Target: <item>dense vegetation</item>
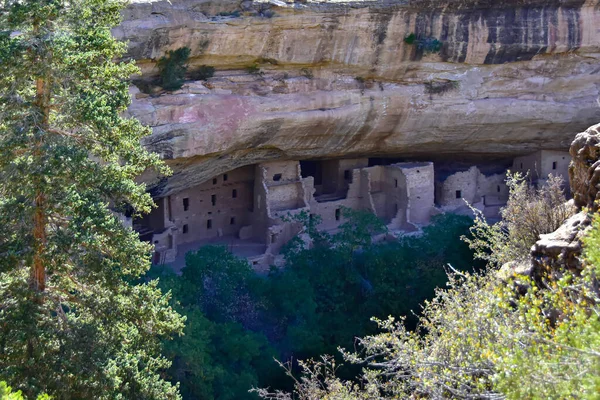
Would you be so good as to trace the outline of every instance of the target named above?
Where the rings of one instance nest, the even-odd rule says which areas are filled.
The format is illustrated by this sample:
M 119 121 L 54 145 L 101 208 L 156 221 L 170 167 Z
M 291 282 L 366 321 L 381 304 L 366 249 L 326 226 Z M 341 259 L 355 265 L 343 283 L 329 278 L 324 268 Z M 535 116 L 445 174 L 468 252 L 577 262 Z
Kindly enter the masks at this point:
M 160 371 L 171 364 L 160 354 L 161 340 L 183 329 L 183 319 L 168 306 L 168 296 L 163 295 L 154 282 L 133 283 L 150 268 L 150 245 L 141 242 L 134 231 L 124 225 L 113 210 L 129 208 L 135 213 L 149 211 L 154 203 L 144 187 L 134 179 L 147 168 L 165 169 L 157 156 L 140 147 L 140 139 L 151 132 L 136 120 L 122 116 L 130 101 L 128 90 L 130 76 L 138 71 L 133 63 L 115 63 L 126 51 L 126 44 L 118 42 L 111 36 L 111 29 L 119 23 L 125 2 L 121 0 L 2 0 L 0 4 L 0 219 L 0 378 L 31 400 L 43 392 L 59 399 L 174 399 L 179 397 L 177 387 L 161 378 Z
M 497 266 L 507 255 L 516 260 L 523 260 L 536 236 L 531 233 L 533 229 L 540 233 L 550 230 L 570 214 L 557 181 L 551 179 L 547 187 L 535 190 L 517 175 L 509 178 L 510 199 L 503 213 L 507 219 L 495 228 L 479 217 L 473 229 L 477 238 L 469 242 L 479 255 L 490 261 L 489 269 L 474 273 L 452 271 L 448 289 L 438 289 L 433 301 L 427 301 L 416 330 L 408 327 L 404 318 L 376 320 L 383 332 L 361 338 L 355 350 L 342 352 L 346 362 L 361 368 L 359 381 L 344 379 L 339 373 L 339 363 L 327 356 L 301 363 L 302 373 L 297 379 L 291 364 L 283 365 L 286 372 L 295 382 L 293 394 L 280 391 L 257 390 L 264 399 L 347 399 L 450 398 L 493 399 L 597 399 L 600 388 L 600 294 L 597 277 L 600 273 L 600 216 L 596 216 L 593 228 L 584 241 L 584 269 L 580 271 L 556 270 L 534 278 L 521 275 L 499 274 Z
M 302 222 L 314 245 L 308 250 L 300 245 L 300 239 L 292 241 L 285 251 L 286 269 L 274 269 L 266 276 L 256 276 L 246 261 L 229 254 L 224 247 L 205 247 L 194 253 L 189 253 L 181 276 L 177 276 L 165 268 L 154 268 L 154 276 L 159 276 L 163 287 L 172 291 L 178 310 L 188 318 L 184 336 L 166 344 L 166 355 L 174 360 L 170 373 L 173 380 L 180 382 L 183 397 L 189 399 L 233 399 L 254 398 L 247 390 L 256 385 L 291 389 L 291 384 L 273 359 L 302 359 L 336 351 L 337 346 L 352 349 L 355 337 L 375 332 L 376 324 L 369 321 L 372 316 L 405 315 L 420 311 L 420 303 L 433 296 L 435 287 L 444 285 L 446 281 L 445 265 L 450 262 L 455 268 L 463 270 L 472 267 L 472 252 L 458 237 L 467 234 L 472 222 L 471 218 L 452 215 L 441 215 L 435 218 L 433 224 L 425 228 L 422 236 L 406 237 L 397 242 L 372 244 L 371 235 L 384 230 L 382 223 L 371 214 L 346 210 L 347 222 L 338 234 L 330 235 L 316 230 L 317 219 L 302 214 L 296 218 Z M 342 372 L 349 377 L 356 372 L 352 368 Z

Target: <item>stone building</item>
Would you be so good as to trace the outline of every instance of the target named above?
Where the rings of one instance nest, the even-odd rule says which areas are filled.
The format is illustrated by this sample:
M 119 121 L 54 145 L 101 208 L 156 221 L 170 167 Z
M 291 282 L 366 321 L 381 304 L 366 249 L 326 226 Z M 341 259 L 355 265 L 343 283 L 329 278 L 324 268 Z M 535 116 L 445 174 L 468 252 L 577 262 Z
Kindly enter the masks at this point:
M 300 231 L 301 226 L 290 221 L 290 217 L 303 211 L 320 217 L 319 229 L 334 232 L 344 222 L 343 207 L 369 211 L 381 218 L 391 231 L 413 231 L 428 223 L 431 215 L 440 211 L 473 215 L 465 201 L 483 212 L 487 218 L 498 218 L 500 209 L 509 199 L 504 173 L 485 174 L 476 166 L 457 172 L 456 167 L 437 170 L 434 180 L 434 165 L 430 162 L 404 162 L 385 165 L 370 165 L 367 158 L 332 160 L 277 161 L 242 167 L 215 177 L 201 184 L 167 197 L 156 199 L 157 209 L 142 219 L 133 222 L 142 239 L 155 244 L 154 263 L 182 262 L 185 252 L 199 248 L 203 244 L 216 243 L 228 245 L 234 253 L 246 257 L 257 267 L 265 267 L 277 263 L 281 248 Z M 531 171 L 535 182 L 545 180 L 550 173 L 567 177 L 570 158 L 567 152 L 545 150 L 514 159 L 513 170 L 524 172 Z
M 278 161 L 239 168 L 171 196 L 157 199 L 157 209 L 134 224 L 141 236 L 155 245 L 155 263 L 170 263 L 183 256 L 182 252 L 210 243 L 231 243 L 234 250 L 247 249 L 249 244 L 255 244 L 260 251 L 245 255 L 255 265 L 264 267 L 274 263 L 283 245 L 296 235 L 301 227 L 287 219 L 303 210 L 321 217 L 320 230 L 334 231 L 344 222 L 342 207 L 372 211 L 394 230 L 414 230 L 419 225 L 428 224 L 434 205 L 434 177 L 433 162 L 407 163 L 368 167 L 368 159 L 317 161 Z
M 528 155 L 518 157 L 514 159 L 513 164 L 512 171 L 517 171 L 525 174 L 529 172 L 533 182 L 537 183 L 541 183 L 545 182 L 550 174 L 554 176 L 559 176 L 563 178 L 565 183 L 565 188 L 569 189 L 569 177 L 568 170 L 571 159 L 570 155 L 567 151 L 547 150 L 541 150 Z
M 476 166 L 472 166 L 468 170 L 456 172 L 444 178 L 439 177 L 435 184 L 436 202 L 444 211 L 450 211 L 458 213 L 472 214 L 465 201 L 483 212 L 486 217 L 494 218 L 498 217 L 499 209 L 508 201 L 508 188 L 505 182 L 505 174 L 484 175 Z

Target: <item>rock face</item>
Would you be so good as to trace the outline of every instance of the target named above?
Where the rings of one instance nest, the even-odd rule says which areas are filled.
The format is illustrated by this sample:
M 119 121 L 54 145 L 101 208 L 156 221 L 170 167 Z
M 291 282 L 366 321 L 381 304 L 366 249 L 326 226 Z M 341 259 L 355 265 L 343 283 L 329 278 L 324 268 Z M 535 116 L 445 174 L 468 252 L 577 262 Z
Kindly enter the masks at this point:
M 191 48 L 190 74 L 201 65 L 215 66 L 217 73 L 206 81 L 188 81 L 180 91 L 149 96 L 132 87 L 134 99 L 130 112 L 152 127 L 154 133 L 144 144 L 161 154 L 173 168 L 174 176 L 158 181 L 147 175 L 156 196 L 165 196 L 200 183 L 216 175 L 241 166 L 273 160 L 379 156 L 432 159 L 436 156 L 448 156 L 458 159 L 473 156 L 510 157 L 542 149 L 567 150 L 573 134 L 600 120 L 598 102 L 600 84 L 600 0 L 459 0 L 283 3 L 279 6 L 248 1 L 172 0 L 134 0 L 114 34 L 130 42 L 129 56 L 138 61 L 146 80 L 156 77 L 156 60 L 167 52 L 185 46 Z
M 558 230 L 546 235 L 542 235 L 540 240 L 532 247 L 532 254 L 533 272 L 538 273 L 545 270 L 558 270 L 561 266 L 576 270 L 581 268 L 581 262 L 579 258 L 582 250 L 581 239 L 591 226 L 592 215 L 599 210 L 600 192 L 600 123 L 577 135 L 570 148 L 572 160 L 569 172 L 573 197 L 576 207 L 581 211 L 567 220 Z

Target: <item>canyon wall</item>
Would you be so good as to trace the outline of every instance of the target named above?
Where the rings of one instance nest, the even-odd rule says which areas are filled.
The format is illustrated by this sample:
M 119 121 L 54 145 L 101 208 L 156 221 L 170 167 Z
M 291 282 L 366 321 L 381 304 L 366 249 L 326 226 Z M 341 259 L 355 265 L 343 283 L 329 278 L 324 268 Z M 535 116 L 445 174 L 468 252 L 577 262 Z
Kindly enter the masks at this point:
M 201 64 L 216 67 L 215 76 L 205 81 L 189 80 L 179 91 L 147 94 L 132 86 L 133 102 L 129 111 L 153 129 L 153 135 L 144 140 L 147 147 L 161 154 L 175 172 L 170 178 L 145 177 L 157 197 L 172 194 L 234 168 L 266 161 L 350 157 L 404 157 L 408 159 L 433 159 L 440 156 L 460 160 L 475 157 L 490 159 L 523 155 L 540 149 L 567 150 L 575 133 L 600 120 L 600 0 L 436 0 L 348 2 L 281 2 L 182 0 L 133 0 L 115 34 L 130 43 L 128 57 L 136 60 L 142 71 L 139 82 L 152 81 L 157 75 L 156 61 L 168 51 L 183 47 L 192 49 L 189 64 L 190 79 Z

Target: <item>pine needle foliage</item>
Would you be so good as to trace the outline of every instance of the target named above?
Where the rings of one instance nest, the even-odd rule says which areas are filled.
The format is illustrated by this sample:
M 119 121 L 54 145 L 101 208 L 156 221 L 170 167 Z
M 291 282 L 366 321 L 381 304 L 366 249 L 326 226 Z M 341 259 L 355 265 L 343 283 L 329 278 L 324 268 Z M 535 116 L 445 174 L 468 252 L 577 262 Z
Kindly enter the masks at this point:
M 169 297 L 157 289 L 157 282 L 136 283 L 150 266 L 150 245 L 141 242 L 135 232 L 125 227 L 109 207 L 128 205 L 137 213 L 150 211 L 153 203 L 144 186 L 133 180 L 148 167 L 168 172 L 159 158 L 140 147 L 140 139 L 151 132 L 136 120 L 122 116 L 129 103 L 128 78 L 138 70 L 133 63 L 114 62 L 125 53 L 126 45 L 112 38 L 111 29 L 120 22 L 120 11 L 127 5 L 125 0 L 0 0 L 0 202 L 0 378 L 31 399 L 43 392 L 60 399 L 175 399 L 179 397 L 176 387 L 161 379 L 159 372 L 171 363 L 159 355 L 161 340 L 182 329 L 183 319 L 168 306 Z
M 166 56 L 161 57 L 158 62 L 158 66 L 160 75 L 160 83 L 163 88 L 170 91 L 177 90 L 183 86 L 185 75 L 187 68 L 186 63 L 189 57 L 191 50 L 185 46 L 174 51 L 169 51 Z

